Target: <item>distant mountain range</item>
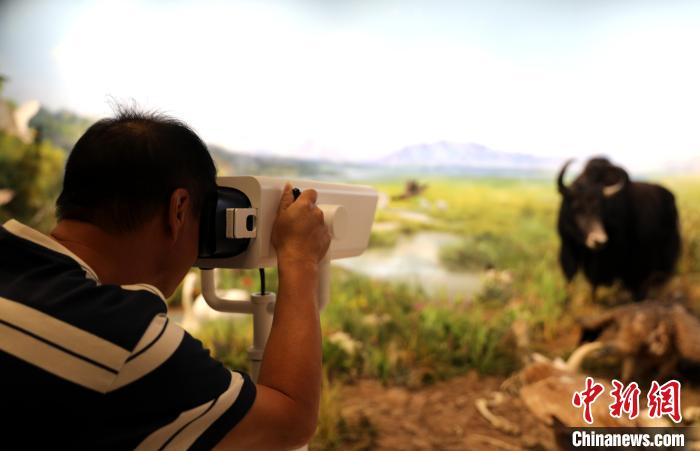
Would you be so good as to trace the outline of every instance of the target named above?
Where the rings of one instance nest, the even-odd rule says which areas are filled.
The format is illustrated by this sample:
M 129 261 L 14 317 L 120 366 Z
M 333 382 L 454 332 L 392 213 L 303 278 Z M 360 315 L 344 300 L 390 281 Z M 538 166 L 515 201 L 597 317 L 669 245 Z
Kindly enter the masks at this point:
M 472 175 L 536 177 L 548 176 L 560 166 L 561 160 L 554 158 L 546 158 L 520 153 L 500 152 L 479 144 L 467 143 L 438 142 L 433 144 L 424 144 L 406 147 L 378 160 L 361 162 L 344 162 L 335 160 L 315 158 L 311 159 L 275 156 L 266 153 L 254 154 L 234 152 L 215 146 L 209 146 L 224 173 L 243 174 L 286 175 L 303 177 L 355 179 L 394 176 L 402 177 L 406 176 L 439 175 Z
M 528 154 L 497 151 L 483 145 L 474 143 L 458 143 L 443 141 L 435 143 L 415 145 L 403 148 L 379 160 L 378 163 L 390 167 L 420 167 L 432 169 L 438 169 L 442 168 L 449 171 L 463 170 L 553 170 L 561 164 L 561 159 L 555 158 L 540 157 Z
M 311 159 L 275 156 L 267 153 L 253 154 L 234 152 L 215 146 L 208 146 L 225 173 L 235 174 L 289 175 L 303 177 L 351 179 L 373 178 L 391 176 L 402 177 L 430 175 L 512 176 L 523 177 L 549 177 L 561 164 L 561 159 L 541 157 L 522 153 L 501 152 L 476 143 L 457 143 L 444 141 L 435 143 L 408 146 L 375 161 L 351 162 L 315 158 Z

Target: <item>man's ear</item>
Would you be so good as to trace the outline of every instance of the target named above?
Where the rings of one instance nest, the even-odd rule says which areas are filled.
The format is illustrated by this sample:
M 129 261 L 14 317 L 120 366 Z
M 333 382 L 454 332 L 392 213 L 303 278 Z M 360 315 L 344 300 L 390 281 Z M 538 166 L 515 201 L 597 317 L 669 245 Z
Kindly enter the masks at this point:
M 183 230 L 185 223 L 190 219 L 191 207 L 191 198 L 189 192 L 183 188 L 179 188 L 174 190 L 171 194 L 166 218 L 169 237 L 174 243 L 178 239 Z

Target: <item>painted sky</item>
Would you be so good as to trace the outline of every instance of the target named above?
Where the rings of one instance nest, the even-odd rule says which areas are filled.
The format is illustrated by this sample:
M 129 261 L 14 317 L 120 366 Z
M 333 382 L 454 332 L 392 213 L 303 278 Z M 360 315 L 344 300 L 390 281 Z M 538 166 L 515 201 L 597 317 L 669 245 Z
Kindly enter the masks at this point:
M 633 167 L 652 169 L 669 161 L 684 161 L 700 154 L 700 1 L 588 0 L 395 1 L 391 0 L 205 1 L 112 1 L 0 0 L 0 72 L 10 77 L 4 95 L 20 100 L 37 99 L 51 108 L 65 108 L 96 117 L 110 114 L 109 100 L 130 101 L 173 114 L 191 124 L 209 142 L 239 150 L 369 161 L 408 145 L 444 140 L 480 143 L 499 150 L 554 156 L 605 154 Z

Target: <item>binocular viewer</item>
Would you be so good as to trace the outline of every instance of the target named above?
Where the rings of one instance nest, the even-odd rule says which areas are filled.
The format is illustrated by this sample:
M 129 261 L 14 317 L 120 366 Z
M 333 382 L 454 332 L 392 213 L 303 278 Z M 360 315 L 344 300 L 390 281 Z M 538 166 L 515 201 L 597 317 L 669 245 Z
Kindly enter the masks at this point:
M 286 182 L 301 191 L 312 188 L 318 192 L 317 205 L 323 212 L 325 224 L 329 229 L 332 238 L 326 259 L 335 259 L 360 255 L 368 245 L 377 202 L 377 192 L 366 186 L 299 180 L 290 180 L 271 177 L 239 176 L 217 178 L 217 199 L 211 199 L 204 207 L 200 224 L 200 236 L 199 257 L 195 265 L 201 268 L 257 268 L 272 267 L 276 265 L 276 254 L 271 242 L 272 227 L 277 216 L 280 199 Z
M 217 296 L 214 286 L 212 268 L 232 268 L 247 269 L 272 267 L 277 265 L 275 250 L 271 243 L 271 236 L 284 186 L 288 182 L 299 191 L 312 188 L 317 191 L 317 206 L 323 211 L 325 224 L 332 238 L 327 253 L 319 265 L 319 279 L 318 296 L 319 308 L 323 308 L 328 302 L 330 294 L 330 260 L 360 255 L 367 247 L 374 218 L 378 196 L 376 191 L 366 186 L 256 176 L 218 177 L 216 197 L 209 200 L 204 207 L 200 223 L 199 257 L 194 265 L 202 269 L 202 290 L 206 301 L 212 308 L 222 311 L 251 313 L 250 305 L 239 302 L 230 302 Z

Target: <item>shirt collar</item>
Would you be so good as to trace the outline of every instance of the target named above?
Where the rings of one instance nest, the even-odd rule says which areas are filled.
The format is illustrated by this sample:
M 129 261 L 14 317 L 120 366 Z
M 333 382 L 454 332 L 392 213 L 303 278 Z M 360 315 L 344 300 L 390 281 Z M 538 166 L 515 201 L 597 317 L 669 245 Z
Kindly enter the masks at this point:
M 86 277 L 95 281 L 99 285 L 100 281 L 96 273 L 87 263 L 56 240 L 32 228 L 23 224 L 16 220 L 12 219 L 4 223 L 3 227 L 9 232 L 16 236 L 24 239 L 51 250 L 69 257 L 78 263 L 85 272 Z M 122 286 L 122 288 L 129 290 L 134 290 L 143 289 L 155 294 L 164 300 L 164 296 L 158 288 L 149 284 L 141 283 L 138 284 Z

